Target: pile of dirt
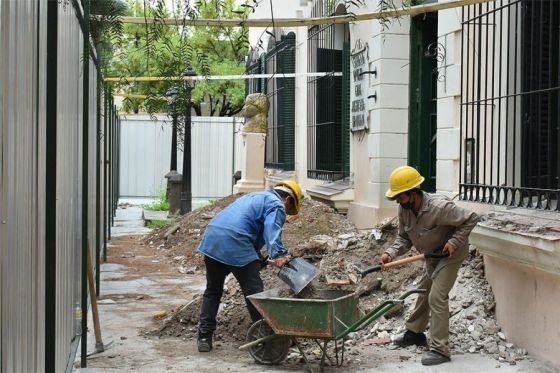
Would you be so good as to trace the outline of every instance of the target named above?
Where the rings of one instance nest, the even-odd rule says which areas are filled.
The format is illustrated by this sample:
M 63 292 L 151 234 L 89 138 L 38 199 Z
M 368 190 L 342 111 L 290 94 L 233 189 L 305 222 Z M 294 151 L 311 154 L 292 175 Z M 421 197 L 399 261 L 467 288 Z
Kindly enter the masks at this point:
M 320 274 L 311 285 L 317 288 L 342 288 L 346 290 L 356 291 L 363 296 L 379 293 L 400 291 L 404 285 L 420 273 L 422 267 L 415 265 L 406 267 L 395 273 L 383 272 L 366 277 L 363 281 L 358 281 L 357 270 L 377 263 L 378 258 L 393 241 L 396 234 L 396 226 L 395 219 L 387 220 L 374 231 L 378 239 L 374 239 L 374 234 L 370 231 L 358 231 L 346 217 L 327 205 L 307 198 L 296 221 L 284 224 L 282 239 L 291 255 L 305 258 L 319 268 Z M 167 234 L 171 227 L 165 227 L 155 231 L 145 239 L 146 243 L 153 246 L 157 245 L 165 255 L 174 259 L 179 266 L 179 271 L 194 264 L 203 269 L 201 255 L 194 253 L 209 220 L 240 195 L 238 195 L 218 201 L 214 204 L 188 214 L 176 223 L 175 233 Z M 245 340 L 246 332 L 251 323 L 239 285 L 231 275 L 227 280 L 217 319 L 218 323 L 214 339 L 227 342 Z M 166 318 L 157 332 L 161 336 L 172 336 L 186 338 L 195 337 L 202 298 L 198 296 L 189 303 Z M 278 269 L 269 266 L 260 273 L 266 288 L 285 288 L 286 286 L 276 275 Z
M 190 273 L 203 267 L 203 256 L 195 252 L 201 240 L 205 230 L 212 218 L 243 194 L 235 194 L 216 201 L 212 204 L 203 208 L 195 210 L 181 217 L 174 223 L 155 230 L 144 239 L 144 243 L 152 247 L 157 247 L 170 262 L 175 262 L 180 273 Z M 311 238 L 322 235 L 335 236 L 340 232 L 354 231 L 355 229 L 345 216 L 338 213 L 332 208 L 325 204 L 309 199 L 303 199 L 301 211 L 294 222 L 288 222 L 284 225 L 282 240 L 292 255 L 310 258 L 321 254 L 322 247 L 309 247 Z

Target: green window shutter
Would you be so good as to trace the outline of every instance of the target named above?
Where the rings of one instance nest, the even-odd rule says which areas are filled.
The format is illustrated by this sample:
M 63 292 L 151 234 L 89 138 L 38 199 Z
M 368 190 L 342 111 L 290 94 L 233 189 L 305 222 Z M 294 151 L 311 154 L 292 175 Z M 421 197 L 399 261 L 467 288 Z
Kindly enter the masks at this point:
M 278 137 L 279 157 L 279 163 L 283 163 L 283 170 L 294 170 L 295 156 L 295 78 L 278 78 L 280 90 L 278 94 L 279 113 L 278 118 L 279 133 Z M 279 53 L 277 64 L 277 68 L 278 72 L 287 73 L 295 73 L 295 34 L 290 34 L 286 36 L 282 36 L 282 49 Z

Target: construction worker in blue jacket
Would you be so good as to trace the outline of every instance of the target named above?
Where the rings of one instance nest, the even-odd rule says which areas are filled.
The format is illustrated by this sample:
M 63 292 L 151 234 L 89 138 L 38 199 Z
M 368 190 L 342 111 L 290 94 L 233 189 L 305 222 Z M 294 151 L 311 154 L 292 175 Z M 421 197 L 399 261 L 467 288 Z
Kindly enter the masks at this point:
M 260 274 L 263 260 L 259 250 L 266 244 L 269 259 L 274 260 L 274 265 L 280 268 L 288 262 L 288 252 L 281 240 L 282 228 L 286 220 L 286 215 L 296 215 L 300 210 L 302 194 L 300 187 L 295 181 L 286 180 L 276 184 L 273 188 L 260 192 L 253 192 L 239 198 L 214 217 L 207 227 L 197 251 L 204 254 L 207 284 L 203 297 L 198 330 L 198 352 L 209 352 L 212 348 L 212 337 L 216 327 L 216 317 L 221 300 L 225 278 L 229 273 L 233 273 L 240 286 L 245 297 L 264 291 L 263 284 Z M 261 316 L 252 304 L 245 298 L 252 322 L 259 320 Z

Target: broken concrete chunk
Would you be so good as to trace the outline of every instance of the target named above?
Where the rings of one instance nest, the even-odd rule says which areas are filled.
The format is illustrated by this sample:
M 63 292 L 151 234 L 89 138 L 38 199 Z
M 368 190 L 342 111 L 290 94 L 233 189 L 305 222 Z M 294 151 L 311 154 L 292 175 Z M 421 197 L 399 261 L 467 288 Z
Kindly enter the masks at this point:
M 353 233 L 346 233 L 348 234 L 343 234 L 338 236 L 338 239 L 343 240 L 348 240 L 355 237 L 355 234 Z
M 369 240 L 370 239 L 380 240 L 382 237 L 382 230 L 377 228 L 376 228 L 372 230 L 369 236 Z

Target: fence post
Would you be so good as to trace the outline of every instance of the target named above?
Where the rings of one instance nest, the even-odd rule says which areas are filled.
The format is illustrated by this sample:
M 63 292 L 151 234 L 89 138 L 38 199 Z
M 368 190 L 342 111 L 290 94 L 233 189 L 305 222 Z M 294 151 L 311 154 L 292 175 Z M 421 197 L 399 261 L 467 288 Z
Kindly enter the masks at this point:
M 90 59 L 89 48 L 90 44 L 89 35 L 90 0 L 86 0 L 82 2 L 84 10 L 83 39 L 84 48 L 83 53 L 83 111 L 82 116 L 83 120 L 82 133 L 82 225 L 82 255 L 81 259 L 82 263 L 82 284 L 81 288 L 82 314 L 82 319 L 81 358 L 81 368 L 87 367 L 87 309 L 88 299 L 87 276 L 88 215 L 88 206 L 89 154 L 89 63 Z

